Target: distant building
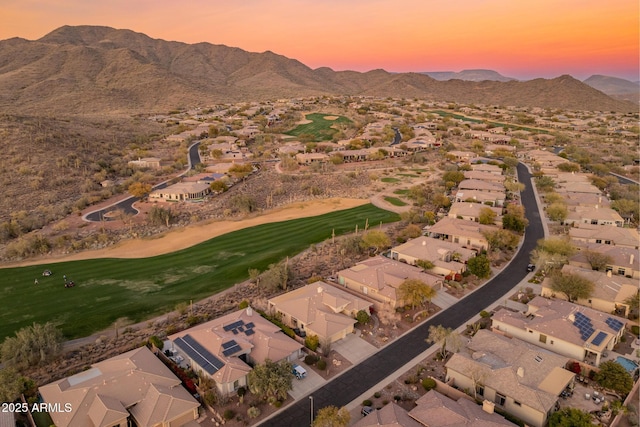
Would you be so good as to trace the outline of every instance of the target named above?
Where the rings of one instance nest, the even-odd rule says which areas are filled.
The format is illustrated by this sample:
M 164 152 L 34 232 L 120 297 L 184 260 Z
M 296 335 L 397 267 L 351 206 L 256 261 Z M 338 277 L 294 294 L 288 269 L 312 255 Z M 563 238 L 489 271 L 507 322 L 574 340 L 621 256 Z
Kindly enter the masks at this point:
M 161 159 L 154 157 L 148 157 L 146 158 L 140 158 L 136 160 L 129 161 L 128 164 L 134 166 L 142 168 L 161 169 Z
M 181 182 L 162 189 L 155 190 L 150 193 L 149 198 L 151 201 L 155 200 L 172 202 L 185 201 L 198 201 L 204 199 L 211 191 L 209 183 L 199 182 Z

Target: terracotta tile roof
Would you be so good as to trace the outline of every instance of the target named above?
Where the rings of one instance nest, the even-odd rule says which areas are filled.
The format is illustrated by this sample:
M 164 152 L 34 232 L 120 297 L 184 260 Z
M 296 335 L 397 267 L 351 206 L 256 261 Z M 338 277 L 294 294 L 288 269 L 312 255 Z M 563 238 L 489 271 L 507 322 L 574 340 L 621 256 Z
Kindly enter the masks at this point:
M 43 386 L 39 390 L 45 402 L 50 403 L 71 404 L 73 412 L 54 412 L 50 414 L 55 424 L 59 427 L 111 426 L 125 413 L 124 409 L 135 406 L 144 406 L 149 387 L 159 387 L 165 397 L 183 402 L 181 407 L 185 409 L 182 415 L 200 406 L 181 385 L 180 381 L 147 347 L 142 347 L 93 365 L 89 370 Z M 154 425 L 145 423 L 141 420 L 135 420 L 142 427 Z M 169 415 L 176 415 L 172 410 Z

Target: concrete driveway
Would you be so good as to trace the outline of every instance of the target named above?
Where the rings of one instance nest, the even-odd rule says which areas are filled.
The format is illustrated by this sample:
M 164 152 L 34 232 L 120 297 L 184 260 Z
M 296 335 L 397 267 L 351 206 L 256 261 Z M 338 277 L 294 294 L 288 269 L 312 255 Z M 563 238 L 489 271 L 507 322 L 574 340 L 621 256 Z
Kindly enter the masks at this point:
M 371 355 L 378 351 L 376 347 L 354 334 L 348 334 L 346 337 L 332 344 L 332 349 L 337 352 L 354 365 L 369 357 Z
M 309 394 L 314 390 L 324 385 L 326 381 L 323 377 L 304 364 L 299 363 L 307 372 L 306 377 L 300 380 L 296 379 L 293 380 L 292 388 L 289 392 L 289 394 L 295 401 Z

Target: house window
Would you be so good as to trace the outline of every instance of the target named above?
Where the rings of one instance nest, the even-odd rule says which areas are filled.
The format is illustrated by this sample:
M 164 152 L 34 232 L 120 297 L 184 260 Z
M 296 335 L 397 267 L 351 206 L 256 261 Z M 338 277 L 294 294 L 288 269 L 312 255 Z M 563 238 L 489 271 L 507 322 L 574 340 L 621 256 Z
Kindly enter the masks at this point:
M 503 395 L 499 393 L 496 393 L 494 402 L 500 406 L 504 406 L 504 405 L 506 401 L 506 397 Z
M 591 224 L 594 225 L 598 225 L 598 220 L 594 219 L 595 220 L 591 220 Z
M 477 385 L 476 388 L 476 394 L 479 396 L 484 396 L 484 386 L 482 385 Z
M 239 387 L 239 380 L 235 380 L 237 381 L 234 381 L 233 386 L 234 390 L 237 390 Z
M 521 406 L 521 403 L 518 401 L 514 400 L 514 405 L 519 406 Z
M 602 242 L 602 240 L 600 239 L 596 239 L 596 241 L 594 241 L 598 244 L 601 244 Z
M 621 275 L 625 275 L 625 268 L 618 268 L 617 274 Z
M 606 266 L 605 271 L 606 272 L 612 271 L 614 269 L 610 266 Z
M 611 245 L 611 241 L 609 240 L 605 240 L 605 244 L 610 245 Z
M 552 340 L 550 340 L 550 344 L 553 345 L 554 343 L 554 341 Z
M 547 339 L 547 336 L 543 334 L 540 334 L 539 339 L 540 342 L 542 343 L 546 343 Z

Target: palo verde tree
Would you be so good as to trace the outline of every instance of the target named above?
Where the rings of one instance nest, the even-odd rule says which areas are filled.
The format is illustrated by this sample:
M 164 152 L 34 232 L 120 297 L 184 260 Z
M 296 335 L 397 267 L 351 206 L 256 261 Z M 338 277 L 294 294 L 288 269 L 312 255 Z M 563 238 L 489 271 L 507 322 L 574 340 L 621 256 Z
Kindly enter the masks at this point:
M 385 249 L 391 245 L 391 241 L 388 235 L 384 231 L 378 230 L 370 230 L 365 233 L 362 238 L 362 245 L 364 249 L 373 248 L 375 254 Z
M 54 326 L 53 323 L 48 322 L 44 324 L 33 323 L 33 325 L 22 328 L 16 332 L 14 337 L 7 337 L 2 344 L 0 348 L 0 358 L 6 366 L 20 368 L 28 366 L 35 366 L 49 361 L 57 357 L 62 349 L 63 336 L 61 331 Z
M 579 274 L 556 272 L 551 277 L 551 290 L 564 294 L 569 302 L 574 302 L 580 299 L 586 299 L 591 296 L 595 287 L 594 283 L 585 277 Z
M 312 425 L 314 427 L 347 427 L 351 420 L 350 412 L 344 407 L 339 409 L 333 405 L 319 409 Z
M 421 280 L 409 278 L 403 281 L 398 288 L 398 297 L 412 308 L 423 305 L 426 302 L 430 303 L 433 297 L 436 297 L 437 291 Z
M 274 404 L 276 401 L 286 399 L 288 391 L 292 389 L 292 383 L 294 376 L 292 372 L 292 364 L 285 360 L 276 362 L 266 359 L 264 363 L 256 365 L 248 375 L 249 387 L 250 391 L 258 397 L 265 400 L 270 404 Z

